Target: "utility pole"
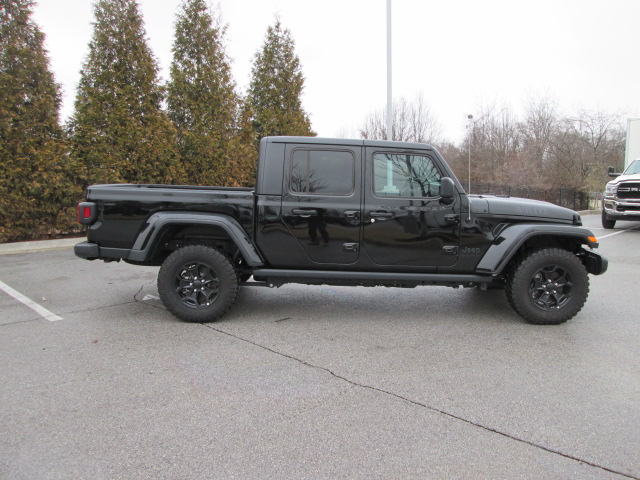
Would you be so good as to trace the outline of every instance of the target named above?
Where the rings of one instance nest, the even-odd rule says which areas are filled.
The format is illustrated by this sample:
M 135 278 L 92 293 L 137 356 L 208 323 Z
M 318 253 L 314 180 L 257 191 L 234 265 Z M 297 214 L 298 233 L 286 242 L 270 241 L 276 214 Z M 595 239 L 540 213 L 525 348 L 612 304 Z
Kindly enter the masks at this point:
M 391 22 L 391 0 L 387 0 L 387 140 L 393 140 L 392 126 L 393 122 L 392 87 L 392 45 Z

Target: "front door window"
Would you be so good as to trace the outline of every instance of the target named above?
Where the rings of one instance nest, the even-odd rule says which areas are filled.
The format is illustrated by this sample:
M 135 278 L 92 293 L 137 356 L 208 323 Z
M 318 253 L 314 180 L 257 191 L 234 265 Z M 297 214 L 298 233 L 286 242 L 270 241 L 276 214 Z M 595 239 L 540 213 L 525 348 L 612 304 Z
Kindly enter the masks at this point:
M 426 198 L 438 196 L 441 176 L 432 159 L 426 156 L 406 154 L 377 153 L 374 157 L 374 187 L 376 196 L 389 197 Z

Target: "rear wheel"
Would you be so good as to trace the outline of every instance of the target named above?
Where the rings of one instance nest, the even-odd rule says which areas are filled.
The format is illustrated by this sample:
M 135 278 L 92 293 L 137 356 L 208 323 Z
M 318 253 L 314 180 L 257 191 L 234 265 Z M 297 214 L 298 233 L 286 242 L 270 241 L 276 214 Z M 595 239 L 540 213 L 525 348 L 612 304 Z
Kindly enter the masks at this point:
M 201 245 L 190 245 L 175 251 L 162 264 L 158 277 L 158 289 L 161 300 L 167 309 L 182 321 L 202 323 L 214 321 L 218 319 L 230 309 L 236 298 L 238 291 L 238 281 L 235 269 L 225 255 L 212 248 Z
M 566 250 L 555 248 L 536 250 L 526 256 L 514 270 L 506 289 L 507 300 L 517 313 L 530 323 L 550 325 L 564 323 L 579 312 L 587 299 L 589 288 L 589 281 L 587 271 L 578 257 Z
M 615 227 L 616 221 L 617 220 L 609 219 L 604 210 L 602 210 L 602 224 L 603 228 L 608 229 L 612 229 Z

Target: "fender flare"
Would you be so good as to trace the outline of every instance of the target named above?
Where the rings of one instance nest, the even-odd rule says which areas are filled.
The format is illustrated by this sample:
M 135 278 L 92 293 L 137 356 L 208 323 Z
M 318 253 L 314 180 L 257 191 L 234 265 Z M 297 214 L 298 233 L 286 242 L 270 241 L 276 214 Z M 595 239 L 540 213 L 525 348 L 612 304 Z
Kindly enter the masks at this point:
M 572 238 L 595 249 L 598 245 L 592 232 L 586 228 L 568 225 L 528 224 L 514 224 L 502 230 L 479 262 L 476 268 L 476 273 L 496 275 L 500 273 L 525 242 L 536 237 Z
M 225 231 L 240 251 L 247 264 L 253 267 L 263 266 L 264 263 L 253 243 L 237 220 L 227 215 L 221 214 L 178 212 L 159 212 L 150 216 L 145 223 L 134 244 L 128 256 L 128 260 L 139 261 L 141 262 L 147 260 L 164 228 L 173 225 L 203 225 L 219 227 Z

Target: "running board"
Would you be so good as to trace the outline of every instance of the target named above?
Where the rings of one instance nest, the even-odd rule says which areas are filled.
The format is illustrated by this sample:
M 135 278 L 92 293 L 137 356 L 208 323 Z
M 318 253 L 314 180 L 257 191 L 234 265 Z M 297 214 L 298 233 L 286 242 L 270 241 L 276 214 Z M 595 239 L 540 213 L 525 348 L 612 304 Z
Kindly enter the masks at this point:
M 458 285 L 481 284 L 492 283 L 494 279 L 489 275 L 475 275 L 420 273 L 367 272 L 345 271 L 292 270 L 288 269 L 257 269 L 252 272 L 253 277 L 256 281 L 279 280 L 285 283 L 304 283 L 304 281 L 327 282 L 343 282 L 349 284 L 357 284 L 361 282 L 379 284 L 409 283 L 413 284 L 448 285 L 454 284 Z

